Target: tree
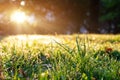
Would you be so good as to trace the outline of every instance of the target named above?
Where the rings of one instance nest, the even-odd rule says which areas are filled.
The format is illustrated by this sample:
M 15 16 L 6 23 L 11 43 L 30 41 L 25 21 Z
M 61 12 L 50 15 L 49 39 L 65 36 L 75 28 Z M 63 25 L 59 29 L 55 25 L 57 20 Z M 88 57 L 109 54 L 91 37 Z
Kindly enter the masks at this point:
M 120 3 L 120 0 L 101 0 L 101 15 L 100 19 L 101 23 L 105 24 L 103 26 L 106 24 L 108 24 L 108 26 L 107 30 L 110 34 L 111 32 L 114 33 L 120 33 L 120 5 L 119 7 Z
M 89 11 L 90 12 L 89 19 L 90 17 L 89 22 L 89 31 L 94 33 L 98 33 L 99 23 L 99 10 L 100 4 L 100 0 L 90 0 Z

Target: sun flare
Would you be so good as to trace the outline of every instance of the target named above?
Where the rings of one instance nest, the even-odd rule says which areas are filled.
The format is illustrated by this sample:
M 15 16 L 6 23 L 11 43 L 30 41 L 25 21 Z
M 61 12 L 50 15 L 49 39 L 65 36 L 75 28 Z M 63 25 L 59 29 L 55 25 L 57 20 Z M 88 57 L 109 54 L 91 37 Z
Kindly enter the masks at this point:
M 26 16 L 25 12 L 21 11 L 16 11 L 12 13 L 11 17 L 11 21 L 18 23 L 24 23 L 26 20 L 27 16 Z

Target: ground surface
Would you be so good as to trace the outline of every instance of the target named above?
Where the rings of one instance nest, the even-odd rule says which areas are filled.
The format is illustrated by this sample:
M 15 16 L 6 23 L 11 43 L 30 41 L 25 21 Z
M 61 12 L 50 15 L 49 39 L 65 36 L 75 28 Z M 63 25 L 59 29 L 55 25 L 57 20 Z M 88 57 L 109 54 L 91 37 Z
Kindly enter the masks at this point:
M 85 35 L 80 35 L 76 34 L 74 35 L 58 35 L 54 36 L 50 35 L 26 35 L 6 36 L 1 36 L 0 39 L 0 78 L 7 79 L 13 79 L 17 80 L 21 79 L 34 80 L 36 79 L 41 80 L 92 80 L 120 80 L 120 35 L 97 35 L 93 34 Z

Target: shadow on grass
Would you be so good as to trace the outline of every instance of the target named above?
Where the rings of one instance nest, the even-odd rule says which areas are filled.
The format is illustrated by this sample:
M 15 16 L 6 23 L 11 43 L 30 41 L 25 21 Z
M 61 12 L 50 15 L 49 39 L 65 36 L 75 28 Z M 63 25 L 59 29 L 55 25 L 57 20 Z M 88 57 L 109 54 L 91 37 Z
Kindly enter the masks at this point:
M 97 54 L 94 55 L 95 59 L 97 56 L 103 56 L 101 57 L 107 56 L 111 59 L 116 59 L 114 60 L 120 61 L 120 51 L 116 50 L 110 51 L 112 52 L 107 52 L 103 50 L 101 52 L 101 50 L 95 53 Z

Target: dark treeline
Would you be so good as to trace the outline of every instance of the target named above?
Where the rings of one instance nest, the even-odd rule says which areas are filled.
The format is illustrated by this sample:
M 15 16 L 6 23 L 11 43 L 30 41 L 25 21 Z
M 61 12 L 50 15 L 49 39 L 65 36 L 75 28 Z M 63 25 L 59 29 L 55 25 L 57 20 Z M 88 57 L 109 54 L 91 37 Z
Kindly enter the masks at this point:
M 64 34 L 81 33 L 120 33 L 120 12 L 120 8 L 119 3 L 120 5 L 120 0 L 13 0 L 15 1 L 5 0 L 1 0 L 0 3 L 0 34 L 7 34 L 26 33 L 32 33 L 49 34 L 60 33 Z M 31 15 L 35 18 L 36 22 L 35 24 L 28 23 L 22 24 L 15 24 L 11 22 L 10 22 L 9 18 L 10 14 L 9 14 L 12 10 L 16 10 L 14 9 L 19 9 L 25 11 L 27 15 L 31 16 Z M 24 6 L 20 4 L 22 1 L 26 2 Z

